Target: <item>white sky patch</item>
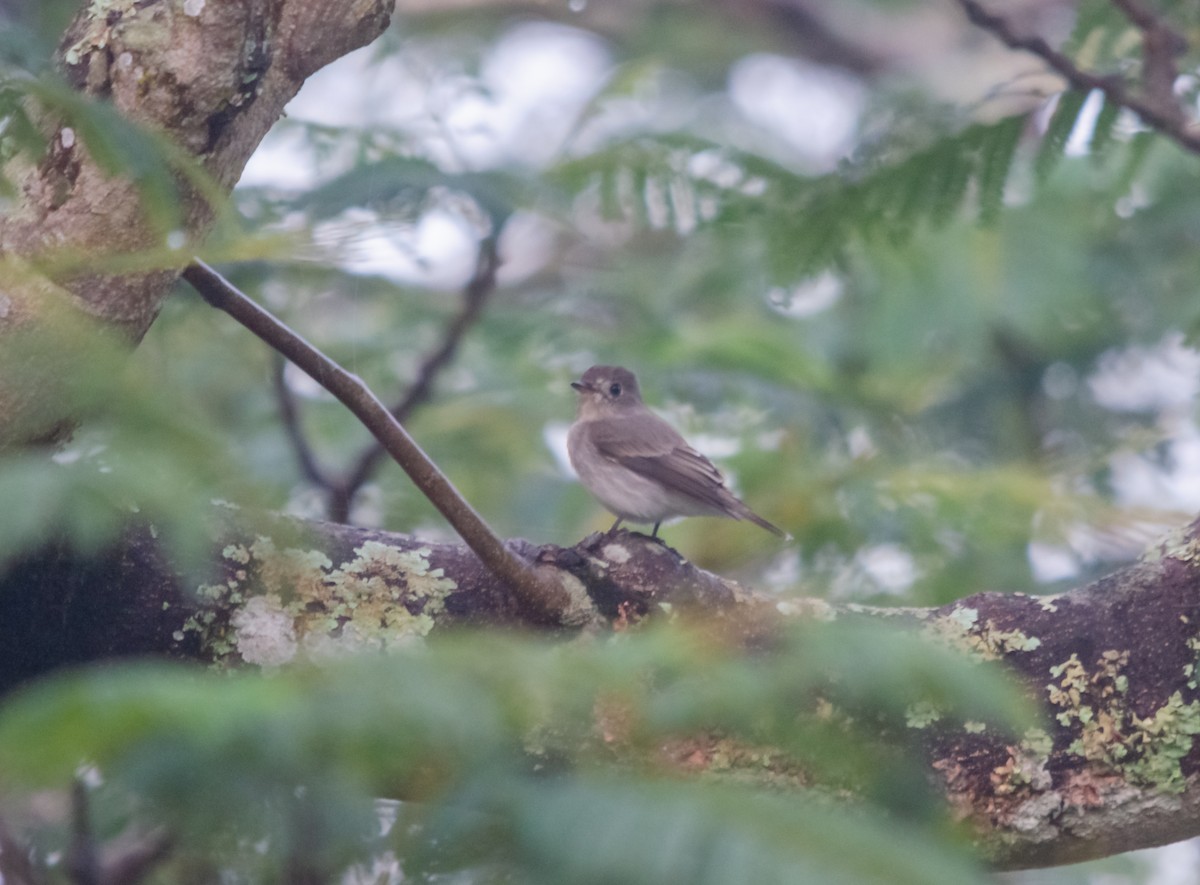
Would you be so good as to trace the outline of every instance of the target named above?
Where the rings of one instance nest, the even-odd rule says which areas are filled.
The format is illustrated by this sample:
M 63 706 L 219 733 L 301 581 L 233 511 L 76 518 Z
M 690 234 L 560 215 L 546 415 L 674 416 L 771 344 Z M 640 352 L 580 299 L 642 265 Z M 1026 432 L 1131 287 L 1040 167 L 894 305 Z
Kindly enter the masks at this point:
M 558 229 L 546 218 L 530 212 L 518 211 L 512 215 L 504 225 L 499 238 L 498 250 L 501 261 L 497 274 L 498 283 L 503 286 L 516 284 L 539 272 L 554 255 Z
M 1090 145 L 1099 113 L 1103 106 L 1104 102 L 1103 94 L 1098 90 L 1093 90 L 1085 100 L 1065 145 L 1064 153 L 1069 156 L 1084 156 L 1090 152 Z
M 381 219 L 346 237 L 338 250 L 338 263 L 347 272 L 368 275 L 377 275 L 399 282 L 419 280 L 421 284 L 436 289 L 459 289 L 468 281 L 474 270 L 478 244 L 478 232 L 467 220 L 451 212 L 436 209 L 425 214 L 415 225 L 390 223 Z M 317 241 L 338 239 L 340 222 L 335 221 L 313 232 Z
M 870 434 L 869 430 L 863 425 L 856 425 L 846 436 L 846 447 L 850 457 L 855 459 L 875 457 L 879 451 Z
M 1148 863 L 1152 869 L 1146 881 L 1146 885 L 1191 885 L 1195 880 L 1196 869 L 1200 866 L 1200 840 L 1192 839 L 1161 847 L 1133 852 L 1130 854 Z
M 1200 509 L 1200 432 L 1189 416 L 1168 421 L 1170 441 L 1167 445 L 1167 458 L 1165 463 L 1136 452 L 1118 452 L 1110 458 L 1111 481 L 1117 498 L 1122 504 L 1164 511 L 1176 510 L 1182 513 L 1193 513 Z
M 273 187 L 290 190 L 300 190 L 313 186 L 317 180 L 314 160 L 304 143 L 304 137 L 300 130 L 277 128 L 270 131 L 252 155 L 244 168 L 239 185 L 245 187 Z
M 799 586 L 804 573 L 803 562 L 799 551 L 793 549 L 784 551 L 777 555 L 771 563 L 763 572 L 761 579 L 765 587 L 771 591 L 779 591 Z
M 1134 346 L 1118 351 L 1109 351 L 1100 357 L 1097 367 L 1088 380 L 1092 395 L 1102 407 L 1115 411 L 1149 411 L 1179 406 L 1191 402 L 1200 387 L 1200 354 L 1185 345 L 1182 332 L 1170 332 L 1157 344 L 1150 347 Z
M 532 23 L 513 28 L 496 43 L 485 60 L 481 71 L 487 97 L 477 95 L 450 112 L 446 118 L 457 139 L 459 149 L 476 168 L 502 162 L 539 166 L 558 155 L 584 107 L 601 86 L 612 61 L 602 42 L 587 32 L 556 24 Z
M 577 474 L 570 462 L 567 447 L 567 440 L 570 424 L 566 422 L 556 421 L 546 422 L 543 428 L 543 440 L 547 448 L 553 456 L 556 464 L 565 477 L 576 478 Z
M 348 54 L 323 68 L 310 77 L 285 110 L 289 118 L 329 126 L 368 126 L 374 124 L 395 125 L 413 121 L 424 113 L 425 103 L 420 80 L 407 70 L 401 57 L 392 57 L 380 62 L 373 61 L 374 50 L 368 46 Z
M 1041 583 L 1049 583 L 1074 577 L 1079 573 L 1080 565 L 1078 556 L 1067 547 L 1034 541 L 1027 546 L 1027 557 L 1034 579 Z
M 820 313 L 836 304 L 843 292 L 844 284 L 840 277 L 829 271 L 825 271 L 790 288 L 776 287 L 768 291 L 767 298 L 772 307 L 779 313 L 792 318 L 802 318 Z
M 863 548 L 856 554 L 855 560 L 857 565 L 876 586 L 881 591 L 894 594 L 904 593 L 919 578 L 919 571 L 911 554 L 902 547 L 896 544 L 886 543 Z
M 438 67 L 439 59 L 410 53 L 376 62 L 369 46 L 339 59 L 311 77 L 285 111 L 290 119 L 331 126 L 362 126 L 405 127 L 417 132 L 430 147 L 431 159 L 449 169 L 483 169 L 506 163 L 538 165 L 558 155 L 579 114 L 600 88 L 612 62 L 603 42 L 588 32 L 557 24 L 531 23 L 516 26 L 500 37 L 483 59 L 479 80 Z M 252 167 L 255 177 L 267 171 L 262 164 Z M 297 159 L 304 165 L 312 164 L 302 153 Z
M 729 72 L 729 91 L 733 102 L 747 118 L 780 137 L 808 163 L 820 169 L 831 169 L 850 147 L 865 99 L 863 88 L 852 78 L 820 66 L 776 55 L 754 54 L 738 61 Z
M 523 24 L 511 29 L 496 42 L 483 61 L 479 82 L 438 67 L 438 60 L 412 53 L 375 63 L 368 48 L 349 54 L 313 76 L 287 108 L 289 119 L 331 126 L 391 127 L 412 130 L 428 145 L 431 159 L 449 170 L 486 168 L 502 164 L 537 165 L 559 154 L 579 114 L 601 86 L 612 61 L 601 40 L 585 32 L 556 24 Z M 389 224 L 381 218 L 373 231 L 364 223 L 358 233 L 336 232 L 337 220 L 315 233 L 318 242 L 336 237 L 346 270 L 439 288 L 462 286 L 474 270 L 478 232 L 448 210 L 432 210 L 416 224 Z M 319 162 L 300 130 L 283 128 L 269 134 L 247 165 L 240 184 L 300 189 L 313 186 L 321 176 L 344 167 L 351 158 L 327 157 Z M 544 220 L 536 237 L 536 219 L 518 216 L 511 221 L 514 231 L 501 245 L 505 263 L 501 272 L 506 282 L 536 273 L 552 250 L 552 233 Z

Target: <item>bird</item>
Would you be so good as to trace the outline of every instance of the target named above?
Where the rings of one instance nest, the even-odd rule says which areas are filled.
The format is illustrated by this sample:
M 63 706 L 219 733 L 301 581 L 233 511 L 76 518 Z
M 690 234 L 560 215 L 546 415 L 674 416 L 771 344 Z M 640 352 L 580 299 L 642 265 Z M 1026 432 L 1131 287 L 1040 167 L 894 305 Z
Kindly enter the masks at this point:
M 754 512 L 728 489 L 721 474 L 708 458 L 689 445 L 680 433 L 645 405 L 635 373 L 620 366 L 595 365 L 588 369 L 579 380 L 570 383 L 578 395 L 576 419 L 569 430 L 567 443 L 569 459 L 585 488 L 618 518 L 608 533 L 615 532 L 625 520 L 634 523 L 654 523 L 651 537 L 656 538 L 662 521 L 673 516 L 717 516 L 749 521 L 781 537 L 790 537 L 781 529 Z

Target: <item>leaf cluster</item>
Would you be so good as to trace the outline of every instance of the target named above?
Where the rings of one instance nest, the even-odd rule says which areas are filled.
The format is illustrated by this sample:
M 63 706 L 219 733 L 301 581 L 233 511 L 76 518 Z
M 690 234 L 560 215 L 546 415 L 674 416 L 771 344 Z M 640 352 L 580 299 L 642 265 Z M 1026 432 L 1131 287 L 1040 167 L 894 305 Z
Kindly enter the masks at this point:
M 467 635 L 384 659 L 358 659 L 266 675 L 220 676 L 176 665 L 125 665 L 54 677 L 11 698 L 0 715 L 0 762 L 7 789 L 62 786 L 81 765 L 94 766 L 104 781 L 92 799 L 97 816 L 118 829 L 122 817 L 165 822 L 189 847 L 236 871 L 290 863 L 302 837 L 308 860 L 329 873 L 391 847 L 404 861 L 406 874 L 470 870 L 520 881 L 609 881 L 875 881 L 888 869 L 896 882 L 967 882 L 978 876 L 948 835 L 936 803 L 897 746 L 921 739 L 906 732 L 906 712 L 920 701 L 950 718 L 988 721 L 998 734 L 1017 734 L 1031 722 L 1025 700 L 998 675 L 890 629 L 853 623 L 798 630 L 748 658 L 703 627 L 619 635 L 607 641 L 550 645 L 525 638 Z M 709 786 L 683 786 L 661 749 L 672 744 L 711 772 Z M 864 788 L 873 801 L 839 811 L 820 790 L 795 792 L 801 784 Z M 374 797 L 404 798 L 399 819 L 382 840 L 368 836 L 375 827 Z M 234 838 L 259 845 L 258 857 L 229 847 Z M 771 796 L 773 781 L 792 795 Z

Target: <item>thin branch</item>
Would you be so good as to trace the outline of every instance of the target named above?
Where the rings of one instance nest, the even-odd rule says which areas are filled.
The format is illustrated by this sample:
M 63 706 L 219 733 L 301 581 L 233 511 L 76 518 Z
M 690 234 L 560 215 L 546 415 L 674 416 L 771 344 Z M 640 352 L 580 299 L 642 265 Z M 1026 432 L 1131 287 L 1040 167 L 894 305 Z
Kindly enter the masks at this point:
M 1179 75 L 1174 59 L 1187 48 L 1186 40 L 1155 13 L 1141 4 L 1139 0 L 1112 0 L 1113 4 L 1124 14 L 1129 21 L 1143 33 L 1143 63 L 1142 80 L 1145 97 L 1166 114 L 1172 117 L 1179 123 L 1183 121 L 1183 111 L 1175 96 L 1174 85 Z
M 1019 36 L 1004 18 L 988 11 L 976 0 L 958 0 L 969 20 L 977 26 L 991 33 L 1011 49 L 1027 52 L 1042 59 L 1074 88 L 1081 91 L 1100 90 L 1110 102 L 1135 112 L 1144 123 L 1191 152 L 1200 154 L 1200 133 L 1192 132 L 1180 109 L 1172 101 L 1173 110 L 1159 108 L 1157 101 L 1135 95 L 1129 91 L 1121 78 L 1112 76 L 1100 76 L 1084 71 L 1064 54 L 1056 50 L 1038 36 Z
M 81 779 L 76 778 L 72 785 L 71 804 L 70 842 L 65 861 L 66 869 L 71 880 L 76 885 L 102 885 L 102 874 L 98 849 L 92 829 L 87 788 Z
M 313 484 L 323 489 L 332 490 L 335 484 L 328 476 L 319 463 L 300 424 L 299 410 L 294 395 L 287 383 L 285 375 L 287 362 L 278 352 L 273 352 L 272 383 L 279 407 L 281 420 L 287 437 L 290 442 L 302 474 Z
M 91 820 L 90 805 L 86 785 L 78 778 L 73 782 L 71 797 L 71 839 L 66 860 L 68 874 L 75 885 L 136 885 L 171 849 L 173 841 L 165 828 L 159 827 L 147 832 L 132 826 L 102 849 L 95 838 Z
M 570 596 L 560 583 L 549 581 L 514 554 L 476 512 L 388 410 L 360 379 L 339 366 L 200 260 L 194 260 L 182 275 L 209 304 L 227 313 L 262 340 L 293 362 L 346 406 L 364 424 L 485 565 L 501 581 L 511 588 L 520 602 L 536 617 L 558 622 L 570 604 Z
M 464 288 L 461 308 L 446 327 L 439 346 L 425 357 L 420 366 L 415 380 L 402 397 L 391 409 L 391 413 L 401 424 L 405 423 L 415 407 L 428 400 L 436 377 L 453 358 L 464 335 L 479 317 L 487 299 L 494 290 L 499 263 L 496 240 L 492 235 L 481 242 L 475 271 Z M 340 480 L 327 484 L 330 491 L 328 514 L 331 521 L 348 522 L 351 502 L 364 483 L 371 477 L 387 453 L 377 441 L 363 448 Z

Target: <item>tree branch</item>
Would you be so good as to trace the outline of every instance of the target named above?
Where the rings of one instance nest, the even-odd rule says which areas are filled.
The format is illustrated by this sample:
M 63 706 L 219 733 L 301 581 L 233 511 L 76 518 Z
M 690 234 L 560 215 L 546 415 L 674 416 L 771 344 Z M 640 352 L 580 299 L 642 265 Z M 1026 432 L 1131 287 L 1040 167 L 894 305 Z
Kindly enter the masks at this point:
M 559 624 L 572 607 L 569 595 L 559 582 L 552 582 L 513 553 L 460 494 L 390 412 L 356 376 L 350 374 L 233 286 L 209 266 L 197 259 L 182 274 L 211 305 L 227 313 L 270 346 L 280 352 L 330 392 L 361 421 L 488 568 L 517 594 L 520 600 L 536 618 Z
M 301 427 L 296 400 L 284 378 L 282 361 L 277 361 L 273 382 L 286 434 L 295 452 L 302 474 L 326 495 L 326 515 L 332 522 L 349 523 L 353 499 L 379 466 L 387 453 L 377 439 L 367 444 L 351 459 L 349 467 L 338 477 L 332 477 L 321 467 Z M 475 271 L 463 290 L 461 307 L 445 328 L 438 346 L 422 360 L 413 382 L 389 411 L 400 424 L 405 424 L 415 408 L 428 400 L 436 377 L 453 358 L 464 335 L 480 316 L 487 299 L 494 290 L 499 263 L 495 237 L 491 236 L 481 241 Z
M 453 358 L 464 335 L 478 319 L 488 298 L 495 289 L 499 260 L 495 236 L 489 236 L 481 242 L 475 271 L 463 290 L 461 308 L 444 330 L 440 344 L 422 360 L 415 379 L 406 392 L 391 408 L 391 414 L 403 425 L 416 407 L 428 400 L 436 377 Z M 328 512 L 329 518 L 336 522 L 348 522 L 351 503 L 362 486 L 372 476 L 387 453 L 377 441 L 362 449 L 343 476 L 332 484 Z
M 1100 76 L 1084 71 L 1064 54 L 1056 50 L 1038 36 L 1019 36 L 1003 17 L 990 12 L 976 0 L 958 0 L 969 20 L 977 26 L 991 33 L 1010 48 L 1032 54 L 1040 58 L 1065 79 L 1072 88 L 1086 92 L 1099 89 L 1110 102 L 1135 112 L 1144 123 L 1190 152 L 1200 153 L 1200 134 L 1192 131 L 1183 111 L 1173 99 L 1165 106 L 1160 106 L 1162 87 L 1156 82 L 1146 84 L 1156 92 L 1142 98 L 1130 92 L 1119 76 Z M 1155 42 L 1146 45 L 1147 59 L 1147 75 L 1154 68 L 1154 77 L 1162 78 L 1161 59 L 1164 53 Z
M 71 819 L 70 824 L 71 838 L 65 861 L 67 872 L 75 885 L 103 885 L 101 866 L 98 847 L 92 829 L 87 789 L 80 778 L 76 778 L 72 784 L 71 799 Z
M 1043 724 L 1016 741 L 1009 735 L 937 722 L 913 721 L 930 774 L 994 867 L 1010 869 L 1069 863 L 1200 835 L 1200 526 L 1199 521 L 1167 539 L 1136 563 L 1083 587 L 1051 597 L 983 592 L 937 608 L 904 610 L 833 606 L 823 601 L 762 595 L 697 568 L 658 542 L 628 531 L 590 537 L 573 548 L 521 546 L 522 554 L 579 591 L 579 608 L 625 628 L 651 618 L 699 615 L 752 647 L 794 619 L 879 618 L 1006 668 L 1043 711 Z M 214 572 L 200 588 L 174 569 L 151 528 L 133 529 L 99 560 L 54 547 L 14 565 L 0 579 L 0 685 L 31 675 L 30 660 L 43 668 L 153 652 L 232 668 L 273 667 L 397 644 L 471 624 L 545 626 L 462 545 L 436 544 L 397 534 L 219 510 L 211 556 Z M 786 782 L 756 754 L 744 762 L 695 759 L 680 776 L 730 777 L 779 789 Z
M 71 840 L 66 859 L 66 868 L 74 885 L 135 885 L 158 863 L 167 855 L 173 845 L 165 829 L 160 827 L 147 832 L 139 830 L 135 824 L 104 846 L 99 843 L 93 832 L 87 786 L 77 777 L 72 786 L 70 805 Z
M 300 424 L 300 417 L 297 402 L 285 378 L 287 362 L 278 352 L 273 352 L 272 367 L 272 384 L 280 410 L 280 416 L 284 431 L 295 453 L 302 475 L 311 483 L 319 488 L 328 491 L 332 489 L 334 484 L 319 463 Z M 333 518 L 339 523 L 347 520 Z
M 197 239 L 212 225 L 214 195 L 229 192 L 258 144 L 309 75 L 331 61 L 375 39 L 387 26 L 394 0 L 273 0 L 202 4 L 132 2 L 83 4 L 61 42 L 56 63 L 66 82 L 89 100 L 98 100 L 145 132 L 172 144 L 172 158 L 191 157 L 211 183 L 205 192 L 181 180 L 176 207 L 182 232 Z M 5 261 L 0 288 L 3 315 L 0 334 L 0 444 L 22 444 L 42 439 L 73 417 L 64 379 L 77 370 L 72 349 L 54 346 L 52 300 L 69 300 L 80 312 L 132 344 L 140 340 L 156 317 L 179 271 L 163 247 L 166 232 L 147 210 L 142 187 L 132 174 L 112 175 L 111 163 L 99 163 L 68 121 L 31 101 L 31 110 L 47 138 L 43 155 L 6 158 L 5 174 L 15 198 L 0 216 L 0 258 Z M 102 259 L 123 259 L 159 255 L 158 262 L 142 261 L 132 273 L 103 268 Z M 50 273 L 37 263 L 49 254 L 73 257 L 75 269 Z M 15 364 L 9 354 L 36 335 L 47 340 Z M 91 264 L 78 266 L 83 255 Z
M 1185 38 L 1168 26 L 1166 22 L 1136 0 L 1111 0 L 1114 4 L 1143 34 L 1143 70 L 1142 75 L 1143 91 L 1148 101 L 1179 126 L 1184 124 L 1183 109 L 1175 97 L 1174 86 L 1178 76 L 1175 58 L 1188 47 Z

